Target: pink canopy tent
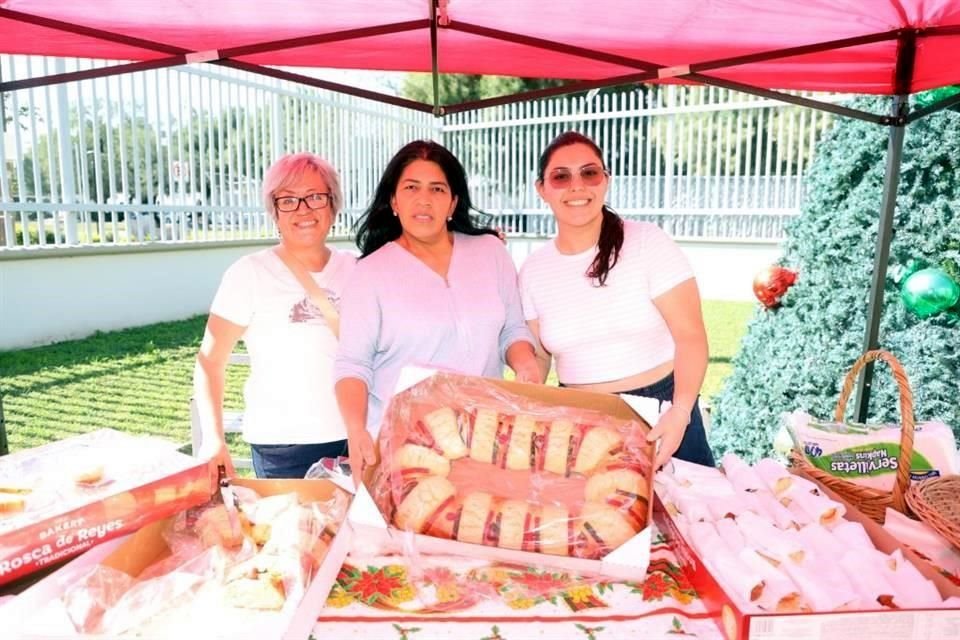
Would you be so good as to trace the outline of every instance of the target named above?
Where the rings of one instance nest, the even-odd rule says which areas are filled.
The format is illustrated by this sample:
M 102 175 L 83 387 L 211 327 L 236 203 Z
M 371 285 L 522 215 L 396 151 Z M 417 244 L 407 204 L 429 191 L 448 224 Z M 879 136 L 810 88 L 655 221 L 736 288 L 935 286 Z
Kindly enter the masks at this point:
M 864 348 L 876 349 L 904 129 L 910 121 L 960 102 L 960 93 L 910 112 L 908 94 L 960 83 L 960 0 L 668 0 L 553 0 L 546 2 L 515 0 L 419 0 L 312 2 L 304 0 L 179 0 L 173 3 L 120 0 L 0 0 L 0 53 L 87 57 L 125 61 L 112 67 L 0 83 L 0 92 L 127 72 L 203 62 L 239 68 L 443 115 L 456 111 L 551 95 L 637 82 L 671 82 L 712 84 L 868 120 L 891 128 L 887 172 L 880 214 L 875 265 Z M 562 87 L 456 105 L 431 105 L 320 80 L 273 66 L 390 70 L 504 75 L 570 80 Z M 774 89 L 893 95 L 891 112 L 876 114 L 779 92 Z M 858 418 L 866 417 L 871 371 L 867 367 L 858 396 Z
M 717 82 L 730 86 L 903 95 L 960 82 L 960 3 L 956 0 L 838 0 L 827 3 L 784 0 L 670 0 L 622 0 L 529 2 L 513 0 L 419 0 L 323 2 L 296 0 L 180 0 L 174 4 L 104 0 L 71 3 L 58 0 L 0 0 L 0 52 L 135 61 L 112 72 L 177 65 L 189 61 L 225 62 L 236 65 L 270 65 L 486 74 L 577 80 L 566 91 L 630 82 Z M 28 86 L 25 82 L 1 84 L 0 91 Z

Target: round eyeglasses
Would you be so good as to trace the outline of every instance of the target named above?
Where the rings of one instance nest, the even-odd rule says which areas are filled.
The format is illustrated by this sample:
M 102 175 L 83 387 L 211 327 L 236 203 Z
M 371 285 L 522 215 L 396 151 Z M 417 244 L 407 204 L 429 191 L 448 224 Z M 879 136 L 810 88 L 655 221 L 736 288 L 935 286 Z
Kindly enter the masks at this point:
M 329 206 L 330 200 L 330 193 L 314 193 L 303 197 L 289 196 L 274 198 L 274 204 L 277 210 L 281 212 L 293 212 L 299 209 L 301 201 L 306 204 L 307 208 L 313 210 L 321 209 Z

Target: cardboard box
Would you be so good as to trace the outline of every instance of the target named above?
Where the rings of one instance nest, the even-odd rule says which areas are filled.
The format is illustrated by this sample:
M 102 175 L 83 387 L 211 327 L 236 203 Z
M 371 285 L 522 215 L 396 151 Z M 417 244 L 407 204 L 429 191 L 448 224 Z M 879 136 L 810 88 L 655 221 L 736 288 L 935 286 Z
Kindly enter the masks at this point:
M 484 545 L 472 544 L 402 531 L 388 523 L 369 491 L 379 468 L 375 465 L 364 470 L 364 484 L 357 493 L 348 517 L 352 525 L 369 533 L 371 529 L 379 529 L 384 532 L 370 537 L 413 551 L 462 555 L 499 561 L 542 566 L 580 574 L 602 576 L 624 580 L 636 579 L 645 574 L 649 561 L 651 538 L 652 499 L 648 496 L 647 526 L 635 536 L 598 560 L 513 550 Z M 628 403 L 632 398 L 622 398 L 615 395 L 458 375 L 413 367 L 404 370 L 391 406 L 398 402 L 404 402 L 409 394 L 416 394 L 421 385 L 429 384 L 437 374 L 454 383 L 476 384 L 481 381 L 522 397 L 554 406 L 595 411 L 620 420 L 640 423 L 644 436 L 649 428 L 648 423 Z M 646 479 L 652 495 L 653 454 L 650 446 L 649 472 Z
M 0 609 L 0 627 L 16 638 L 46 640 L 53 638 L 98 638 L 103 637 L 64 632 L 73 626 L 65 617 L 62 605 L 55 604 L 68 587 L 84 577 L 97 565 L 105 565 L 136 576 L 151 564 L 167 556 L 170 551 L 161 533 L 169 520 L 156 521 L 134 533 L 99 546 L 68 564 L 21 594 L 12 602 Z M 318 611 L 322 609 L 350 547 L 350 536 L 343 534 L 342 524 L 322 563 L 295 610 L 281 612 L 274 616 L 265 616 L 260 626 L 244 626 L 242 637 L 292 640 L 306 640 L 313 629 Z M 293 492 L 310 501 L 327 501 L 337 492 L 347 494 L 327 480 L 273 480 L 237 479 L 233 484 L 251 488 L 262 496 Z M 204 634 L 204 638 L 237 638 L 237 633 L 224 630 L 222 634 Z
M 154 438 L 133 436 L 112 430 L 104 429 L 0 457 L 0 490 L 18 488 L 24 490 L 25 505 L 23 511 L 0 515 L 0 584 L 7 583 L 76 555 L 96 545 L 209 499 L 211 489 L 206 463 L 177 451 L 172 443 Z M 76 482 L 76 473 L 101 467 L 103 475 L 99 482 L 86 484 Z
M 712 613 L 726 640 L 850 640 L 856 638 L 868 638 L 872 640 L 943 640 L 960 637 L 960 609 L 907 609 L 780 614 L 744 611 L 730 598 L 700 560 L 690 544 L 686 542 L 660 500 L 655 498 L 654 519 L 661 531 L 668 532 L 675 545 L 677 555 L 687 570 L 688 577 L 708 610 Z M 960 589 L 915 556 L 913 552 L 903 547 L 879 525 L 858 511 L 837 495 L 820 485 L 820 490 L 846 507 L 845 518 L 863 525 L 877 549 L 888 554 L 897 549 L 927 578 L 933 581 L 943 598 L 960 595 Z

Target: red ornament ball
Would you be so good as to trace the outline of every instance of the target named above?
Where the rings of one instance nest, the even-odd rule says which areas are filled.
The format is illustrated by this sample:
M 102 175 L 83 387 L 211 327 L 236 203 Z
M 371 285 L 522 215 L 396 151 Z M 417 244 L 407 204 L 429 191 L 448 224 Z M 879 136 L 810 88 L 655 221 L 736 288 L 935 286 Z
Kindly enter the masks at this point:
M 757 273 L 753 281 L 753 291 L 758 300 L 768 309 L 778 306 L 783 296 L 792 285 L 796 282 L 798 275 L 795 271 L 779 266 L 770 266 Z

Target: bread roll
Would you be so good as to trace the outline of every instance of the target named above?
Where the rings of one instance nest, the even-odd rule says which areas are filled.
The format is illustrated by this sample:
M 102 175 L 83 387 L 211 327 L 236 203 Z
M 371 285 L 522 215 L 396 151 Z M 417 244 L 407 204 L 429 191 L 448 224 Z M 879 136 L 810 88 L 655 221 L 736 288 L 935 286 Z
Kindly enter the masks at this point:
M 444 457 L 453 460 L 466 456 L 468 452 L 459 431 L 456 414 L 452 408 L 442 407 L 424 416 L 424 423 L 439 448 L 443 453 Z
M 494 445 L 498 427 L 498 413 L 489 409 L 478 409 L 475 417 L 470 449 L 470 458 L 479 462 L 488 463 L 493 463 Z
M 0 494 L 15 494 L 24 495 L 32 492 L 32 487 L 16 482 L 8 480 L 0 480 Z
M 0 493 L 0 514 L 9 514 L 21 512 L 25 509 L 25 499 L 23 495 Z
M 531 468 L 531 459 L 533 451 L 533 439 L 535 435 L 536 421 L 533 417 L 524 415 L 517 415 L 514 421 L 507 450 L 505 468 L 515 470 L 527 470 Z
M 550 472 L 563 476 L 567 475 L 569 470 L 568 462 L 570 455 L 570 441 L 573 433 L 574 425 L 570 420 L 555 420 L 550 424 L 546 437 L 543 469 Z
M 256 545 L 263 546 L 270 538 L 272 530 L 272 525 L 268 523 L 261 523 L 259 524 L 251 525 L 249 534 Z
M 239 515 L 238 519 L 238 525 L 235 530 L 231 524 L 229 515 L 223 504 L 204 510 L 198 519 L 195 526 L 204 547 L 220 546 L 229 549 L 242 545 L 243 539 L 242 529 L 239 525 Z
M 442 508 L 448 500 L 452 501 L 455 495 L 455 488 L 446 478 L 438 476 L 427 476 L 418 482 L 414 488 L 409 492 L 397 508 L 395 522 L 398 527 L 419 533 L 423 532 L 424 527 L 429 518 Z
M 505 500 L 499 505 L 500 516 L 500 533 L 498 546 L 509 549 L 520 550 L 523 546 L 525 535 L 525 527 L 528 514 L 530 510 L 528 502 L 519 500 Z
M 538 535 L 540 551 L 552 555 L 565 556 L 569 555 L 573 529 L 568 510 L 563 507 L 552 505 L 545 505 L 540 510 Z
M 647 481 L 635 468 L 619 467 L 614 464 L 606 467 L 593 474 L 587 481 L 585 491 L 585 499 L 589 502 L 602 502 L 609 501 L 615 505 L 642 499 L 646 502 L 650 493 Z
M 604 427 L 594 427 L 588 429 L 584 434 L 579 449 L 573 471 L 577 473 L 586 475 L 595 469 L 610 453 L 623 444 L 623 438 L 617 431 Z
M 492 506 L 493 499 L 490 494 L 482 492 L 471 492 L 464 498 L 457 528 L 456 539 L 465 542 L 476 544 L 483 544 L 484 532 Z
M 234 607 L 261 610 L 278 610 L 282 609 L 286 599 L 282 578 L 278 575 L 267 572 L 255 578 L 246 577 L 231 581 L 226 584 L 224 593 L 227 604 Z
M 82 485 L 91 485 L 99 483 L 102 480 L 104 472 L 104 465 L 99 463 L 92 463 L 76 467 L 73 473 L 73 479 L 75 483 Z
M 397 450 L 395 460 L 396 467 L 401 470 L 404 477 L 415 477 L 419 475 L 431 475 L 447 477 L 450 471 L 450 461 L 432 449 L 419 445 L 407 443 L 403 445 Z
M 637 533 L 627 520 L 622 512 L 615 508 L 605 504 L 596 502 L 586 502 L 580 514 L 581 520 L 581 528 L 588 538 L 607 551 L 615 549 L 631 538 Z

